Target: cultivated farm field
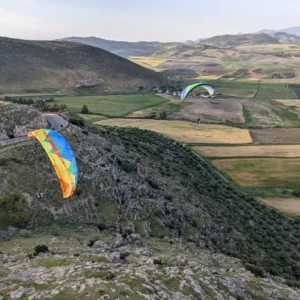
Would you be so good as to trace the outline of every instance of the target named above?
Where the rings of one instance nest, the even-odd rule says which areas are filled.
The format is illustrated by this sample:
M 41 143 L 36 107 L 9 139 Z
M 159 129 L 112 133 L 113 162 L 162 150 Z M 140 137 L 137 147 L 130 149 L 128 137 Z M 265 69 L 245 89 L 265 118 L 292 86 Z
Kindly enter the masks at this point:
M 257 145 L 253 146 L 231 146 L 233 147 L 227 146 L 196 146 L 192 148 L 201 155 L 205 157 L 211 157 L 209 158 L 218 157 L 277 157 L 300 157 L 300 145 Z
M 169 120 L 125 119 L 108 119 L 102 121 L 96 122 L 96 124 L 123 127 L 134 127 L 142 129 L 151 130 L 160 133 L 180 142 L 187 143 L 215 143 L 236 144 L 251 143 L 252 141 L 248 129 L 242 129 L 221 125 L 212 125 L 204 124 L 198 125 L 198 124 L 185 121 Z
M 300 216 L 300 199 L 298 198 L 267 198 L 265 199 L 260 199 L 261 201 L 269 206 L 274 207 L 274 208 L 284 212 L 292 216 Z
M 250 131 L 253 139 L 254 143 L 300 143 L 300 128 L 269 128 L 267 129 L 254 129 Z
M 199 118 L 201 119 L 201 122 L 208 123 L 224 123 L 227 121 L 238 123 L 244 123 L 243 106 L 239 101 L 231 100 L 218 99 L 210 100 L 201 98 L 197 98 L 189 97 L 188 100 L 187 105 L 183 107 L 180 111 L 175 112 L 168 115 L 168 119 L 183 119 L 193 121 L 193 122 Z
M 229 176 L 241 186 L 250 187 L 295 188 L 300 190 L 300 182 L 299 178 L 300 166 L 300 158 L 290 158 L 292 159 L 284 158 L 236 158 L 232 159 L 222 159 L 212 160 L 213 165 Z

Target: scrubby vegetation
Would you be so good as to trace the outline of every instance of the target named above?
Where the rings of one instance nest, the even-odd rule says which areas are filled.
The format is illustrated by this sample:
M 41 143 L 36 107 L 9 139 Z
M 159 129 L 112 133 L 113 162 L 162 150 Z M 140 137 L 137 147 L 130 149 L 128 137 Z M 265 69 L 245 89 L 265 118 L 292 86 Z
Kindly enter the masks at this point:
M 28 207 L 27 203 L 25 202 L 23 198 L 20 190 L 16 189 L 14 190 L 8 194 L 0 195 L 0 208 L 1 210 L 1 205 L 8 213 L 9 222 L 10 224 L 20 228 L 25 228 L 28 223 L 29 220 Z

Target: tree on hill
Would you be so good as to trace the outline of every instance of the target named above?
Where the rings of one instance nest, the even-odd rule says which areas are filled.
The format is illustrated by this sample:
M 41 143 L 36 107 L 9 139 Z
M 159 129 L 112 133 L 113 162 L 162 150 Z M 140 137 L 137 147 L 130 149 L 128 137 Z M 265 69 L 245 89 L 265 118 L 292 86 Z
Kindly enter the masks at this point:
M 159 119 L 166 119 L 167 117 L 167 115 L 165 111 L 163 111 L 159 113 Z
M 83 114 L 89 114 L 89 111 L 87 105 L 83 105 L 81 112 Z

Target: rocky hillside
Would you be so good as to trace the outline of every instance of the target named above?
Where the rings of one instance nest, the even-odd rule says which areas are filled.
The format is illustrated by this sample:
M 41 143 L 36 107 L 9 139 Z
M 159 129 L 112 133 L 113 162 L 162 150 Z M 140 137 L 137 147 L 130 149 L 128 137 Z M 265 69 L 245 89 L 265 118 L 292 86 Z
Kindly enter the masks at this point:
M 40 112 L 33 108 L 29 106 L 22 106 L 10 104 L 10 105 L 0 105 L 0 141 L 12 138 L 20 137 L 25 136 L 31 131 L 37 129 L 43 128 L 47 128 L 48 124 L 46 120 Z
M 109 52 L 98 48 L 81 44 L 63 41 L 29 41 L 4 38 L 0 37 L 0 63 L 1 67 L 0 74 L 0 91 L 45 91 L 67 89 L 72 89 L 76 86 L 81 88 L 86 87 L 96 87 L 100 90 L 105 91 L 117 91 L 136 90 L 138 86 L 151 87 L 164 83 L 165 79 L 162 75 L 133 63 Z
M 34 236 L 33 232 L 23 230 L 20 234 L 23 238 L 19 238 L 8 242 L 0 242 L 1 251 L 0 256 L 1 269 L 0 274 L 0 299 L 68 299 L 87 300 L 140 299 L 159 300 L 226 299 L 230 300 L 241 299 L 284 299 L 298 300 L 300 296 L 300 290 L 294 290 L 278 280 L 256 277 L 244 267 L 240 260 L 206 250 L 198 249 L 191 243 L 185 245 L 174 239 L 167 238 L 161 239 L 141 239 L 138 235 L 134 234 L 123 237 L 119 234 L 115 237 L 95 231 L 73 232 L 66 236 L 67 232 L 56 233 L 55 237 Z M 47 244 L 49 251 L 33 257 L 33 246 L 39 243 Z
M 0 202 L 0 225 L 2 229 L 2 237 L 8 237 L 13 230 L 6 231 L 9 226 L 39 228 L 55 225 L 66 226 L 76 226 L 84 224 L 92 224 L 102 230 L 110 232 L 137 233 L 146 238 L 170 236 L 192 244 L 196 247 L 218 251 L 242 258 L 249 268 L 261 276 L 268 274 L 279 275 L 289 279 L 298 279 L 300 274 L 299 255 L 299 247 L 300 227 L 297 220 L 287 217 L 236 190 L 189 149 L 169 139 L 152 132 L 135 129 L 106 128 L 102 127 L 83 129 L 72 125 L 63 133 L 74 149 L 79 165 L 79 185 L 75 196 L 68 200 L 63 200 L 58 182 L 50 163 L 41 146 L 36 141 L 0 149 L 0 192 L 3 196 Z M 43 199 L 36 199 L 36 192 L 42 192 L 47 196 Z

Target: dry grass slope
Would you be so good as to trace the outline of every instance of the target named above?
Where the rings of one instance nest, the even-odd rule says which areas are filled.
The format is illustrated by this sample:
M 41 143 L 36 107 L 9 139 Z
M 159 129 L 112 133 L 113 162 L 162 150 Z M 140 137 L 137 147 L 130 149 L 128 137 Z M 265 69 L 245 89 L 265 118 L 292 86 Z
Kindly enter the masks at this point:
M 113 91 L 136 90 L 138 86 L 150 87 L 165 82 L 163 75 L 154 72 L 123 58 L 101 49 L 77 43 L 57 41 L 34 41 L 20 40 L 5 38 L 0 38 L 0 62 L 2 74 L 0 81 L 0 90 L 5 92 L 20 91 L 25 87 L 32 92 L 39 92 L 46 89 L 73 89 L 78 82 L 82 86 L 98 86 L 100 90 L 107 91 Z

